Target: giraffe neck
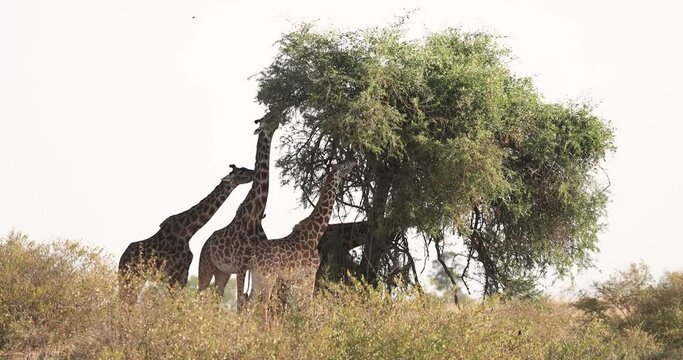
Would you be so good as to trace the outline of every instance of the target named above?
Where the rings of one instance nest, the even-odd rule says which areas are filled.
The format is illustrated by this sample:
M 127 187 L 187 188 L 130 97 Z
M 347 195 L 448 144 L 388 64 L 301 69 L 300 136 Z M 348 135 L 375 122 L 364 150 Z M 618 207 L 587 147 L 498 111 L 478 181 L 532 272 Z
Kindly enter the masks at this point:
M 260 223 L 265 210 L 269 188 L 269 167 L 272 136 L 277 128 L 277 123 L 272 126 L 267 127 L 259 133 L 257 144 L 257 148 L 254 173 L 254 178 L 251 189 L 237 211 L 235 218 L 249 218 L 254 220 L 253 223 L 258 231 L 260 228 Z
M 327 175 L 321 189 L 318 201 L 312 212 L 304 221 L 314 225 L 302 227 L 307 230 L 306 239 L 313 242 L 315 246 L 326 230 L 333 210 L 339 186 L 342 180 L 338 173 L 334 172 Z
M 187 210 L 181 213 L 171 216 L 160 225 L 163 231 L 174 233 L 178 237 L 182 238 L 187 241 L 202 227 L 203 227 L 216 212 L 238 185 L 231 181 L 221 181 L 221 183 L 215 187 L 215 189 L 198 203 Z

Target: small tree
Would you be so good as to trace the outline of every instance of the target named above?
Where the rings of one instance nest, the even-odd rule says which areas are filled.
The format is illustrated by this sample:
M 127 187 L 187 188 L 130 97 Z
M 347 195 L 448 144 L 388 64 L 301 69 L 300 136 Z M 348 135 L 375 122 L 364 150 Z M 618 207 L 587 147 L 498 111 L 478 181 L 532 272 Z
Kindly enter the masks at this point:
M 618 272 L 603 282 L 597 282 L 592 285 L 597 296 L 590 296 L 584 293 L 581 298 L 575 305 L 592 316 L 600 318 L 613 324 L 622 324 L 633 315 L 635 309 L 642 300 L 652 289 L 652 282 L 653 280 L 648 267 L 643 264 L 631 264 L 627 270 Z
M 683 273 L 679 272 L 666 273 L 657 283 L 653 280 L 649 268 L 643 264 L 631 264 L 627 270 L 618 272 L 605 281 L 593 285 L 595 294 L 591 295 L 584 294 L 575 306 L 585 311 L 592 318 L 600 318 L 613 327 L 620 330 L 639 328 L 650 334 L 664 345 L 668 355 L 662 358 L 679 358 L 683 353 Z
M 452 29 L 415 41 L 406 40 L 398 26 L 346 32 L 316 31 L 308 24 L 282 36 L 278 56 L 259 76 L 258 100 L 274 113 L 283 114 L 282 143 L 283 154 L 276 164 L 282 169 L 283 181 L 301 189 L 303 206 L 311 204 L 326 170 L 332 163 L 353 155 L 360 163 L 344 184 L 338 200 L 343 221 L 354 221 L 361 228 L 355 236 L 363 245 L 362 256 L 341 269 L 362 276 L 372 283 L 394 284 L 396 277 L 417 282 L 416 264 L 408 250 L 408 234 L 417 234 L 427 247 L 434 244 L 439 258 L 447 241 L 461 242 L 465 249 L 460 277 L 466 286 L 472 280 L 482 281 L 485 295 L 501 291 L 513 284 L 528 283 L 551 270 L 562 276 L 575 266 L 586 266 L 596 243 L 607 195 L 594 179 L 595 169 L 612 147 L 612 130 L 584 104 L 550 104 L 543 101 L 529 79 L 516 77 L 508 68 L 509 52 L 498 44 L 495 37 L 484 33 L 467 33 Z

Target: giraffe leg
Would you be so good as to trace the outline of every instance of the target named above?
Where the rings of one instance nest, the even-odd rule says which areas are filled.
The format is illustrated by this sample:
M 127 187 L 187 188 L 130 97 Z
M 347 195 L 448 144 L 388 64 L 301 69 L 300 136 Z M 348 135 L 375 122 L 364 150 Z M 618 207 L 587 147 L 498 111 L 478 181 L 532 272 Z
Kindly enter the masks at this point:
M 176 286 L 180 289 L 184 289 L 187 285 L 188 281 L 189 270 L 191 265 L 192 258 L 192 254 L 190 252 L 184 259 L 180 260 L 173 266 L 174 272 L 174 282 Z
M 127 274 L 120 273 L 119 276 L 119 295 L 121 300 L 126 304 L 130 305 L 134 302 L 132 296 L 132 285 L 130 279 Z
M 314 297 L 315 289 L 315 273 L 311 274 L 307 274 L 302 280 L 301 289 L 302 298 L 306 299 L 310 299 Z
M 126 304 L 130 305 L 134 304 L 137 300 L 139 289 L 135 286 L 137 275 L 135 260 L 141 258 L 141 245 L 138 243 L 131 243 L 126 249 L 122 255 L 119 264 L 118 271 L 119 293 L 120 299 Z
M 242 271 L 241 271 L 237 273 L 236 284 L 236 305 L 239 310 L 242 307 L 246 300 L 244 289 L 245 280 L 246 276 L 246 272 Z
M 286 281 L 282 278 L 277 279 L 273 289 L 274 294 L 272 295 L 276 297 L 276 303 L 278 307 L 284 308 L 287 304 L 289 300 L 290 291 L 291 285 L 291 281 Z
M 306 306 L 314 296 L 315 280 L 315 273 L 311 274 L 310 272 L 304 272 L 298 276 L 292 287 L 294 291 L 295 299 L 299 306 Z
M 224 291 L 227 283 L 228 282 L 231 275 L 230 273 L 226 273 L 219 271 L 221 270 L 217 270 L 214 272 L 215 276 L 215 291 L 219 298 L 222 299 L 224 295 Z
M 178 279 L 177 278 L 177 283 L 180 288 L 184 288 L 187 286 L 189 271 L 189 266 L 188 268 L 182 271 Z
M 119 292 L 121 300 L 128 305 L 132 305 L 136 303 L 144 282 L 134 271 L 128 269 L 128 271 L 124 271 L 119 274 Z
M 269 324 L 271 316 L 271 312 L 273 312 L 271 300 L 271 296 L 274 288 L 277 282 L 277 277 L 273 274 L 269 274 L 265 273 L 261 274 L 257 272 L 251 272 L 252 282 L 252 295 L 250 296 L 256 298 L 252 303 L 258 304 L 260 309 L 264 311 L 262 320 Z
M 177 289 L 181 289 L 185 287 L 187 283 L 187 278 L 189 269 L 179 269 L 169 273 L 168 277 L 169 279 L 169 283 L 172 287 Z
M 209 286 L 211 280 L 214 275 L 215 271 L 214 266 L 210 262 L 208 254 L 203 250 L 200 256 L 198 276 L 198 291 L 201 292 Z
M 256 298 L 260 302 L 265 303 L 269 301 L 271 296 L 272 291 L 275 284 L 275 276 L 269 276 L 266 274 L 262 274 L 258 272 L 252 272 L 252 296 Z

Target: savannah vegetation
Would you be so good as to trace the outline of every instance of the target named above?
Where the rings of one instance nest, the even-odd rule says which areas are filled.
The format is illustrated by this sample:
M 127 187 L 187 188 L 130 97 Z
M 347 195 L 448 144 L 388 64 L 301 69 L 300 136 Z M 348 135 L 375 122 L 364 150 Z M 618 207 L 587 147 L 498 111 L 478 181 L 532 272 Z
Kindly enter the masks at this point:
M 11 233 L 0 240 L 0 330 L 0 358 L 186 359 L 191 358 L 248 359 L 396 359 L 400 358 L 447 359 L 674 359 L 681 355 L 682 273 L 669 274 L 659 282 L 635 282 L 628 271 L 596 287 L 595 297 L 587 296 L 576 304 L 557 302 L 547 298 L 518 299 L 495 296 L 458 306 L 444 299 L 405 286 L 391 291 L 358 281 L 347 284 L 330 283 L 311 300 L 290 305 L 265 321 L 257 307 L 238 312 L 229 310 L 210 292 L 198 293 L 192 289 L 169 288 L 160 281 L 149 281 L 136 305 L 129 307 L 120 301 L 117 292 L 117 276 L 112 257 L 74 242 L 35 243 L 21 233 Z M 619 292 L 623 284 L 627 295 Z
M 282 181 L 299 189 L 303 206 L 311 205 L 329 165 L 353 157 L 360 163 L 344 182 L 337 200 L 340 223 L 330 226 L 320 245 L 323 262 L 318 274 L 319 290 L 314 298 L 290 302 L 267 318 L 259 316 L 264 309 L 256 305 L 239 312 L 230 309 L 230 298 L 220 302 L 213 293 L 168 287 L 152 273 L 137 305 L 122 305 L 117 296 L 117 279 L 111 255 L 71 242 L 37 243 L 14 231 L 0 241 L 0 358 L 122 358 L 329 359 L 463 358 L 484 359 L 673 359 L 683 357 L 683 275 L 674 272 L 655 282 L 644 267 L 637 264 L 578 297 L 575 303 L 553 301 L 535 286 L 541 277 L 563 277 L 591 264 L 608 199 L 608 188 L 599 182 L 600 164 L 614 149 L 611 125 L 594 115 L 590 103 L 547 103 L 528 79 L 514 75 L 508 66 L 512 56 L 493 35 L 451 29 L 412 41 L 404 36 L 399 25 L 352 31 L 320 31 L 306 24 L 282 36 L 274 62 L 259 74 L 257 100 L 271 113 L 280 114 L 282 151 L 276 165 L 282 170 Z M 439 289 L 470 293 L 481 289 L 482 300 L 453 303 L 452 296 L 442 297 L 426 293 L 418 280 L 418 261 L 408 249 L 408 241 L 421 242 L 425 250 L 433 247 L 439 269 L 435 281 Z

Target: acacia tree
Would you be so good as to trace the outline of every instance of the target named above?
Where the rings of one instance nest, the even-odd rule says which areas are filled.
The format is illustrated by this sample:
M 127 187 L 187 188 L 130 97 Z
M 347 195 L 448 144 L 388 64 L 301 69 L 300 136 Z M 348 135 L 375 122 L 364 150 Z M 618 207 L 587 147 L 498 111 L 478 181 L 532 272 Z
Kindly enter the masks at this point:
M 452 29 L 417 40 L 406 40 L 399 25 L 355 31 L 318 31 L 305 24 L 280 39 L 279 51 L 272 64 L 260 73 L 257 99 L 275 114 L 282 114 L 282 155 L 277 162 L 285 182 L 302 190 L 302 204 L 310 205 L 330 164 L 353 156 L 360 164 L 345 181 L 337 201 L 344 223 L 331 226 L 322 244 L 351 244 L 323 248 L 325 259 L 335 258 L 329 252 L 346 257 L 350 246 L 363 245 L 362 255 L 331 267 L 339 274 L 348 271 L 364 276 L 369 282 L 392 285 L 398 277 L 417 283 L 416 265 L 408 250 L 408 237 L 414 237 L 436 247 L 438 260 L 445 266 L 442 255 L 447 242 L 459 243 L 466 251 L 459 255 L 463 272 L 447 274 L 454 284 L 459 276 L 466 285 L 471 281 L 480 281 L 486 294 L 523 288 L 549 272 L 563 276 L 576 267 L 590 264 L 607 199 L 606 193 L 595 181 L 595 170 L 613 147 L 611 127 L 594 115 L 587 104 L 554 104 L 545 102 L 528 79 L 515 76 L 508 67 L 510 53 L 487 33 L 467 33 Z

